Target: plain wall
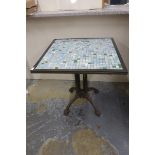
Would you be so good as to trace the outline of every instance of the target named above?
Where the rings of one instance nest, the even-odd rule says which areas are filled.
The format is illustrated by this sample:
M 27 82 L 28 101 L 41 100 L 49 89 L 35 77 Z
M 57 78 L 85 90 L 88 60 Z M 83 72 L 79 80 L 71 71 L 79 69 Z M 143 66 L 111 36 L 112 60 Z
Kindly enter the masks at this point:
M 27 54 L 26 60 L 27 64 L 26 68 L 27 74 L 27 79 L 58 79 L 73 80 L 74 76 L 69 74 L 30 74 L 30 70 L 51 42 L 54 38 L 70 38 L 87 37 L 85 38 L 92 37 L 113 37 L 116 43 L 127 68 L 128 68 L 128 63 L 129 55 L 128 57 L 129 45 L 129 15 L 105 15 L 103 16 L 90 16 L 68 17 L 61 17 L 39 18 L 27 18 L 27 36 L 26 40 Z M 94 74 L 89 75 L 89 80 L 93 81 L 120 82 L 128 82 L 128 75 L 108 75 L 100 74 L 96 75 Z

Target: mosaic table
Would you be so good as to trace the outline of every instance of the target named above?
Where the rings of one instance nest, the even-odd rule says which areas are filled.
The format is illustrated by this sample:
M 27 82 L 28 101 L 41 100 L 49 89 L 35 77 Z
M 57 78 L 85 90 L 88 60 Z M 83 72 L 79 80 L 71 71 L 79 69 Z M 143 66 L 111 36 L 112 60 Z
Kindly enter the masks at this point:
M 93 103 L 88 93 L 87 92 L 92 90 L 96 93 L 98 93 L 98 90 L 92 87 L 88 87 L 87 74 L 127 74 L 127 71 L 123 61 L 116 45 L 113 39 L 111 38 L 68 38 L 66 39 L 55 39 L 49 46 L 31 70 L 31 73 L 57 73 L 74 74 L 75 76 L 75 87 L 70 88 L 69 90 L 71 93 L 76 90 L 76 94 L 75 96 L 70 102 L 64 111 L 64 114 L 67 115 L 69 114 L 69 109 L 71 105 L 76 99 L 80 97 L 85 98 L 90 102 L 93 107 L 95 111 L 95 114 L 99 117 L 100 113 L 96 108 Z M 80 74 L 83 74 L 83 88 L 81 88 L 80 83 Z

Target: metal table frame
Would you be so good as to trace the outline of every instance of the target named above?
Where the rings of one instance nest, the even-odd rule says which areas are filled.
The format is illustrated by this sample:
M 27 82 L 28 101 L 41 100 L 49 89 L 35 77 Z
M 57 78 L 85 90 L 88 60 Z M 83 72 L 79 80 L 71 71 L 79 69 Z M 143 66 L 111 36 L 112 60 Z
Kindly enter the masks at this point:
M 81 98 L 86 98 L 90 103 L 94 109 L 96 115 L 99 116 L 100 116 L 100 113 L 95 106 L 92 101 L 90 97 L 88 92 L 90 91 L 94 91 L 96 93 L 100 92 L 95 88 L 91 87 L 88 87 L 87 73 L 88 74 L 126 74 L 128 73 L 124 63 L 117 47 L 115 42 L 113 38 L 107 38 L 112 40 L 114 46 L 120 61 L 123 69 L 120 70 L 116 69 L 79 69 L 36 69 L 37 66 L 41 60 L 47 52 L 51 46 L 57 39 L 55 39 L 53 40 L 49 46 L 42 55 L 34 66 L 30 71 L 32 73 L 49 73 L 70 74 L 74 74 L 75 76 L 75 87 L 70 88 L 69 90 L 72 94 L 73 91 L 76 91 L 76 93 L 74 97 L 69 103 L 64 111 L 64 115 L 68 115 L 69 113 L 69 109 L 70 107 L 76 99 Z M 108 39 L 106 38 L 62 38 L 65 39 Z M 80 74 L 83 74 L 83 88 L 81 88 L 80 83 Z M 58 39 L 58 40 L 62 40 L 60 39 Z

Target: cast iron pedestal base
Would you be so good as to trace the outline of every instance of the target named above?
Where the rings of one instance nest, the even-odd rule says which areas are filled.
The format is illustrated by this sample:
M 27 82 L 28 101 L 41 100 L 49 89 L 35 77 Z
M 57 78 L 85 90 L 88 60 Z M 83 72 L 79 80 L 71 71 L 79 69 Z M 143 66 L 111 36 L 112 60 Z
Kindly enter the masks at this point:
M 98 116 L 100 116 L 100 112 L 98 111 L 93 103 L 91 98 L 90 97 L 88 93 L 90 91 L 94 91 L 94 93 L 99 93 L 99 92 L 96 88 L 90 87 L 88 88 L 87 74 L 83 74 L 83 89 L 81 89 L 80 84 L 80 74 L 75 74 L 75 86 L 77 87 L 72 87 L 68 90 L 72 93 L 74 91 L 76 91 L 76 93 L 74 97 L 69 103 L 64 111 L 64 115 L 66 116 L 68 115 L 70 111 L 69 109 L 70 107 L 76 99 L 81 98 L 83 98 L 87 99 L 94 109 L 95 114 Z

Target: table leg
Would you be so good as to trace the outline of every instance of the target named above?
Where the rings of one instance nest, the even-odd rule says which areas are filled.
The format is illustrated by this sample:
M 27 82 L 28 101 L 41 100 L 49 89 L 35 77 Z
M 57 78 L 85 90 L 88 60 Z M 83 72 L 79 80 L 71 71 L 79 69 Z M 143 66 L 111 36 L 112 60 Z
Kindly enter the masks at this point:
M 99 90 L 93 87 L 88 87 L 88 85 L 87 74 L 83 74 L 83 87 L 85 92 L 92 91 L 94 91 L 94 93 L 99 93 Z
M 84 92 L 86 92 L 87 94 L 88 88 L 88 83 L 87 78 L 87 74 L 83 74 L 83 86 Z
M 91 98 L 89 98 L 91 97 L 87 95 L 87 96 L 84 97 L 89 101 L 89 102 L 92 106 L 96 115 L 98 116 L 102 115 L 101 114 L 97 109 L 93 103 Z
M 94 91 L 95 94 L 99 93 L 99 90 L 93 87 L 89 87 L 88 90 L 89 91 Z
M 75 90 L 76 90 L 76 87 L 71 87 L 69 90 L 71 93 Z
M 100 116 L 100 113 L 96 108 L 92 101 L 92 100 L 89 95 L 88 92 L 89 91 L 93 90 L 96 93 L 100 92 L 96 89 L 97 88 L 89 87 L 88 86 L 87 74 L 83 74 L 83 89 L 81 89 L 80 80 L 80 74 L 75 74 L 75 87 L 72 87 L 68 90 L 72 93 L 75 89 L 76 91 L 75 97 L 69 102 L 69 103 L 64 111 L 64 115 L 66 115 L 66 117 L 69 113 L 69 109 L 70 107 L 76 99 L 81 98 L 86 98 L 90 103 L 94 109 L 96 115 L 99 116 Z
M 80 87 L 80 74 L 75 74 L 75 82 L 76 92 L 79 92 L 81 88 Z
M 78 100 L 79 96 L 77 94 L 69 103 L 64 111 L 64 115 L 67 116 L 68 116 L 68 115 L 70 111 L 69 109 L 70 107 L 77 98 Z
M 74 91 L 79 92 L 81 90 L 80 83 L 80 74 L 76 74 L 74 75 L 75 77 L 75 87 L 72 87 L 68 90 L 72 93 Z

